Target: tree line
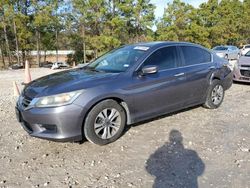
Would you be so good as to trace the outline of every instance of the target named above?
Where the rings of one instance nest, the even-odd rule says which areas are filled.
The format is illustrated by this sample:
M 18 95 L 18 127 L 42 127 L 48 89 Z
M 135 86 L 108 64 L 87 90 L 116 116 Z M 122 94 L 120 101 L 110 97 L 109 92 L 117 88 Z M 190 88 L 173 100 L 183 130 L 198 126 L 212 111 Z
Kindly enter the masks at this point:
M 32 50 L 37 50 L 37 55 L 36 60 L 39 64 L 42 60 L 39 51 L 57 50 L 75 50 L 75 54 L 73 54 L 69 57 L 72 61 L 81 62 L 87 62 L 88 60 L 114 48 L 124 44 L 158 40 L 185 41 L 197 43 L 210 48 L 216 45 L 225 44 L 239 45 L 250 42 L 250 0 L 209 0 L 196 8 L 179 0 L 174 0 L 166 5 L 162 18 L 155 18 L 154 12 L 156 7 L 148 0 L 35 0 L 0 0 L 0 61 L 4 66 L 9 62 L 11 63 L 16 62 L 20 63 L 29 58 L 29 52 Z M 156 30 L 154 31 L 152 26 L 156 26 Z M 89 51 L 93 52 L 90 54 L 85 52 Z

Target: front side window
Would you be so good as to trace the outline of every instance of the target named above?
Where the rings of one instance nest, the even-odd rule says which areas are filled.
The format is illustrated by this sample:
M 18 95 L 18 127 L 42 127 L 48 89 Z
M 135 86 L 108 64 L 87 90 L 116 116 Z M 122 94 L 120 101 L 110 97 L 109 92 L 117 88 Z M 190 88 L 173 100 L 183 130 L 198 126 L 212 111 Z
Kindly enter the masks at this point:
M 146 60 L 143 65 L 145 66 L 149 65 L 153 65 L 157 66 L 159 70 L 161 70 L 175 68 L 177 67 L 177 54 L 176 47 L 172 46 L 174 47 L 170 46 L 172 47 L 166 47 L 159 49 L 149 56 Z
M 185 63 L 186 66 L 191 65 L 206 63 L 211 62 L 211 54 L 207 51 L 201 48 L 192 46 L 181 46 L 182 52 L 184 57 Z

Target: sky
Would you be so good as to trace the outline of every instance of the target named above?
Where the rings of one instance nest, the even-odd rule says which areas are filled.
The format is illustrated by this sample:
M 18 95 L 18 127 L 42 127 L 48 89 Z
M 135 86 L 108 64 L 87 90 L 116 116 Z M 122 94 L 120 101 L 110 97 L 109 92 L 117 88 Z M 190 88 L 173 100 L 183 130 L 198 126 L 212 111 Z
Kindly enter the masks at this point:
M 170 0 L 151 0 L 152 3 L 156 5 L 155 14 L 156 18 L 162 17 L 163 13 L 164 13 L 164 9 L 169 1 L 170 2 L 172 1 Z M 192 5 L 195 7 L 197 7 L 202 3 L 208 1 L 206 0 L 183 0 L 183 1 Z

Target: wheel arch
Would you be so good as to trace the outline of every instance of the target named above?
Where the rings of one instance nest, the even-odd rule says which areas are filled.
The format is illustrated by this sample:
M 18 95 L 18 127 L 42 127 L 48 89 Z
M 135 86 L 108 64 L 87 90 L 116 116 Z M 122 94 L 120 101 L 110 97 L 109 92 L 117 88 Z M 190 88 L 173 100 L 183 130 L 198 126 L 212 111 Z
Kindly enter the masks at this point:
M 212 73 L 210 77 L 209 84 L 211 85 L 214 80 L 220 80 L 221 82 L 221 78 L 219 74 L 216 74 L 215 72 L 213 73 Z
M 99 103 L 106 100 L 113 100 L 117 102 L 117 103 L 121 105 L 121 107 L 125 110 L 126 118 L 126 123 L 127 125 L 132 124 L 132 122 L 129 108 L 127 104 L 124 100 L 119 97 L 107 97 L 100 99 L 95 102 L 92 104 L 91 104 L 90 108 L 89 108 L 84 116 L 82 124 L 82 134 L 84 137 L 84 129 L 83 129 L 86 118 L 89 113 L 93 108 L 95 106 Z

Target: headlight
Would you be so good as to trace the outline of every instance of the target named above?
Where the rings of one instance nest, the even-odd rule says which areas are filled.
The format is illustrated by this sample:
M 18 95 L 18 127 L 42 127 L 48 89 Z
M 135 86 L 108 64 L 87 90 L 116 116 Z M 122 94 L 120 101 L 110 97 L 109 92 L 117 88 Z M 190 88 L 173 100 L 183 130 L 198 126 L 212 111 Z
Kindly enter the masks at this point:
M 50 107 L 61 106 L 65 105 L 70 104 L 83 92 L 83 90 L 80 90 L 76 91 L 65 93 L 54 95 L 43 97 L 33 99 L 31 106 L 40 107 Z

